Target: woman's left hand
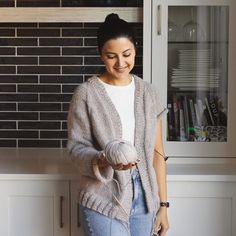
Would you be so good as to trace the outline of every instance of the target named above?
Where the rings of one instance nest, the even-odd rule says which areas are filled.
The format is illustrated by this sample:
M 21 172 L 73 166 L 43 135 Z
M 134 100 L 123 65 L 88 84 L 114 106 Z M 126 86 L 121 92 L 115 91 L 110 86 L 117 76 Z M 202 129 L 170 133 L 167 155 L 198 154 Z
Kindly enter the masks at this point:
M 159 236 L 163 236 L 166 235 L 167 230 L 168 232 L 169 226 L 167 212 L 167 208 L 165 207 L 160 207 L 158 212 L 157 213 L 155 225 L 155 232 L 157 232 Z

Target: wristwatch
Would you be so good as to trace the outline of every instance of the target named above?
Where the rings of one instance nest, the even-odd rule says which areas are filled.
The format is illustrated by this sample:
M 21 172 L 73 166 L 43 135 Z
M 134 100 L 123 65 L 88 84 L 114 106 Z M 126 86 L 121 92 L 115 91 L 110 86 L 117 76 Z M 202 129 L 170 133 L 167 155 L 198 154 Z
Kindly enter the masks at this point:
M 160 207 L 164 207 L 169 208 L 170 205 L 169 202 L 160 202 Z

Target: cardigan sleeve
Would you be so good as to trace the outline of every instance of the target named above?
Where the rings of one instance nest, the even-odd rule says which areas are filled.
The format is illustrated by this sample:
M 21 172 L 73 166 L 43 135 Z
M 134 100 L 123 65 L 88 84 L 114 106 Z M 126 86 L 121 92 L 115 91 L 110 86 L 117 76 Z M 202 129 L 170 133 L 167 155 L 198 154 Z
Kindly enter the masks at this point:
M 90 119 L 88 111 L 88 105 L 86 101 L 86 91 L 85 84 L 78 87 L 73 96 L 70 105 L 68 116 L 68 142 L 67 147 L 69 151 L 71 158 L 75 165 L 78 169 L 81 175 L 88 176 L 99 180 L 104 183 L 109 182 L 113 177 L 114 171 L 111 166 L 105 168 L 101 171 L 97 165 L 97 161 L 101 153 L 101 150 L 97 150 L 94 145 L 92 132 L 90 123 Z
M 153 85 L 149 84 L 147 87 L 152 99 L 154 105 L 154 109 L 155 115 L 157 120 L 161 118 L 166 114 L 168 113 L 168 108 L 165 107 L 167 106 L 164 106 L 157 91 Z

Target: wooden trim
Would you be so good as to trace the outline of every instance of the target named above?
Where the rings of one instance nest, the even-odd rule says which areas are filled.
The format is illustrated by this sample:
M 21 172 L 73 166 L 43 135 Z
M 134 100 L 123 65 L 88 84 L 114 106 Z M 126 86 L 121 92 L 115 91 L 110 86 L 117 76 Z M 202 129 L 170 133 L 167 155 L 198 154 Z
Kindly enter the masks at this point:
M 142 8 L 138 7 L 111 8 L 105 7 L 90 7 L 88 8 L 77 7 L 73 8 L 0 8 L 0 22 L 60 22 L 103 22 L 106 15 L 113 12 L 119 14 L 119 16 L 129 22 L 142 22 L 143 16 Z

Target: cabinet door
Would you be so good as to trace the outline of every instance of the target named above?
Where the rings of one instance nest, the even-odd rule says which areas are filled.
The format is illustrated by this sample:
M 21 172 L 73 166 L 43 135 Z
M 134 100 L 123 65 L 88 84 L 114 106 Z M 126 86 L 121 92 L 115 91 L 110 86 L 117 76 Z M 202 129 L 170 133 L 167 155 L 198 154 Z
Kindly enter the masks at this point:
M 194 1 L 182 0 L 154 0 L 150 2 L 146 1 L 144 12 L 144 78 L 152 83 L 156 88 L 161 100 L 169 110 L 167 117 L 164 121 L 164 143 L 167 156 L 204 156 L 235 157 L 236 153 L 236 148 L 234 144 L 236 137 L 236 125 L 235 121 L 236 115 L 234 102 L 236 98 L 236 94 L 233 90 L 236 86 L 236 82 L 234 78 L 236 70 L 233 64 L 236 58 L 236 51 L 235 47 L 236 37 L 236 33 L 233 25 L 236 19 L 234 12 L 236 5 L 235 1 L 221 0 Z
M 78 187 L 79 181 L 71 181 L 71 236 L 85 236 L 82 230 L 80 223 L 79 209 L 78 198 Z
M 171 207 L 169 209 L 169 214 L 170 228 L 167 236 L 177 236 L 179 235 L 184 236 L 214 236 L 232 236 L 236 235 L 236 229 L 235 224 L 236 218 L 236 184 L 221 182 L 194 182 L 174 181 L 168 183 L 169 199 L 171 203 Z
M 69 236 L 69 183 L 66 181 L 27 181 L 29 180 L 9 181 L 0 181 L 0 235 L 11 236 Z

